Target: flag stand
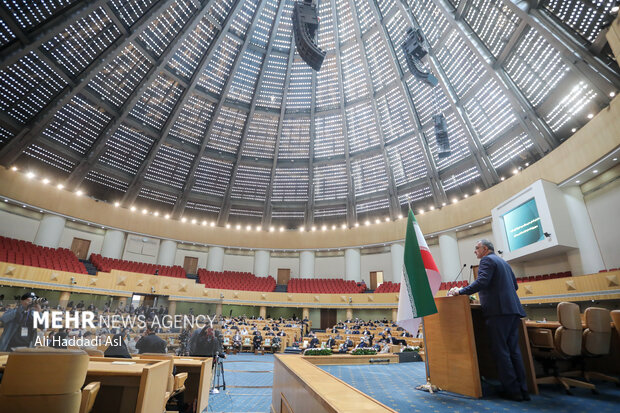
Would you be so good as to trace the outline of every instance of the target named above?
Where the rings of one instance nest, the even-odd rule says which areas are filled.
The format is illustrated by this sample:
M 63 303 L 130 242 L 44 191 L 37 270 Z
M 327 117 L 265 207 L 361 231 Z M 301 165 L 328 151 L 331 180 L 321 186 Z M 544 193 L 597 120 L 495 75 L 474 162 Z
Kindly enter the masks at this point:
M 429 357 L 428 348 L 426 342 L 426 334 L 424 320 L 423 316 L 421 321 L 422 325 L 423 339 L 425 355 L 424 359 L 425 359 L 426 384 L 420 385 L 415 388 L 418 390 L 425 391 L 432 394 L 441 390 L 440 388 L 436 386 L 431 383 L 429 363 Z

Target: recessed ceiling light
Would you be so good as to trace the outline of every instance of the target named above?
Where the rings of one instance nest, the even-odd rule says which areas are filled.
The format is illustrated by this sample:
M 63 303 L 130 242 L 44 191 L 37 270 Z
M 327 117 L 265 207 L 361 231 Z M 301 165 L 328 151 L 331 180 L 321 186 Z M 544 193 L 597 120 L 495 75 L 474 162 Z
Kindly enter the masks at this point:
M 355 225 L 355 227 L 359 227 L 359 222 L 356 222 Z
M 326 231 L 327 230 L 327 226 L 325 225 L 324 225 L 321 227 L 322 231 Z
M 590 112 L 587 116 L 588 119 L 592 119 L 594 116 L 595 115 L 591 113 Z
M 616 157 L 611 160 L 614 161 L 614 162 L 618 160 L 618 158 Z
M 381 223 L 381 220 L 377 218 L 375 221 L 376 225 L 377 224 Z
M 529 162 L 526 162 L 525 165 L 527 167 L 530 165 Z
M 476 193 L 480 193 L 480 189 L 478 188 L 476 188 L 475 191 Z
M 12 171 L 16 171 L 19 169 L 15 166 L 12 166 L 11 169 Z
M 202 223 L 203 226 L 206 226 L 208 224 L 206 220 L 203 220 Z
M 77 190 L 79 191 L 76 191 L 76 195 L 78 196 L 82 196 L 83 194 L 83 192 L 81 190 Z
M 57 187 L 57 189 L 62 190 L 64 187 L 64 185 L 62 184 L 58 184 Z
M 575 183 L 579 184 L 580 182 L 580 180 L 576 180 Z
M 312 226 L 311 229 L 311 231 L 316 231 L 316 226 Z
M 611 97 L 614 97 L 615 95 L 615 91 L 614 93 L 613 91 L 609 93 L 610 98 Z M 615 6 L 617 7 L 613 7 L 617 9 L 619 7 Z M 612 9 L 613 11 L 613 8 Z
M 228 223 L 224 226 L 228 229 L 232 228 L 230 227 L 232 226 Z
M 120 205 L 120 203 L 119 202 L 115 202 L 114 204 L 115 205 L 113 206 L 118 208 Z
M 43 184 L 48 184 L 50 182 L 48 178 L 44 178 L 42 181 Z
M 446 206 L 446 202 L 444 202 L 443 201 L 442 206 Z
M 344 222 L 341 226 L 342 229 L 346 229 L 347 228 L 347 224 L 344 224 Z
M 592 171 L 594 174 L 598 173 L 598 169 L 597 171 L 596 169 Z
M 285 231 L 285 227 L 283 226 L 281 226 L 279 230 L 281 231 L 279 232 L 284 232 Z
M 366 220 L 365 223 L 366 226 L 368 226 L 372 223 L 368 220 Z
M 135 212 L 136 211 L 136 207 L 135 206 L 131 206 L 130 209 L 130 211 Z
M 576 128 L 572 128 L 571 131 L 573 133 L 574 133 L 578 130 Z
M 187 218 L 183 217 L 181 220 L 181 222 L 185 223 L 186 221 L 187 223 Z
M 458 199 L 457 198 L 453 198 L 452 203 L 457 203 L 458 201 Z
M 389 222 L 390 221 L 390 217 L 388 216 L 385 217 L 385 222 Z
M 424 209 L 419 209 L 418 213 L 419 211 L 419 214 L 424 214 Z
M 305 230 L 305 228 L 304 227 L 300 227 L 299 230 L 300 232 L 304 232 Z
M 338 227 L 334 224 L 335 225 L 332 225 L 331 229 L 334 230 Z
M 165 219 L 169 219 L 170 217 L 169 213 L 168 215 L 167 213 L 164 217 Z
M 271 226 L 269 229 L 270 232 L 274 232 L 275 231 L 275 227 Z
M 154 214 L 155 217 L 158 217 L 159 216 L 159 212 L 157 211 L 155 211 Z
M 33 179 L 35 176 L 36 175 L 32 172 L 28 172 L 26 175 L 28 179 Z
M 262 229 L 262 227 L 260 226 L 256 226 L 256 231 L 261 231 Z
M 213 220 L 210 224 L 211 227 L 215 227 L 216 226 L 216 222 L 214 221 Z
M 144 215 L 148 214 L 148 210 L 147 209 L 143 209 L 142 212 L 143 216 Z M 194 222 L 192 223 L 195 223 L 195 219 Z
M 247 231 L 251 231 L 252 229 L 251 225 L 247 225 L 246 228 Z
M 235 228 L 237 229 L 235 230 L 240 230 L 241 229 L 241 225 L 239 224 L 237 224 Z
M 403 217 L 402 213 L 401 215 L 400 213 L 398 216 L 398 219 L 402 219 Z
M 435 208 L 432 204 L 429 208 L 430 211 L 433 211 Z
M 468 198 L 468 194 L 464 194 L 464 198 Z
M 506 178 L 502 176 L 500 179 L 502 181 L 506 180 L 504 179 Z
M 512 173 L 516 175 L 516 173 L 517 175 L 519 171 L 517 170 L 519 169 L 514 168 L 516 169 L 513 169 Z

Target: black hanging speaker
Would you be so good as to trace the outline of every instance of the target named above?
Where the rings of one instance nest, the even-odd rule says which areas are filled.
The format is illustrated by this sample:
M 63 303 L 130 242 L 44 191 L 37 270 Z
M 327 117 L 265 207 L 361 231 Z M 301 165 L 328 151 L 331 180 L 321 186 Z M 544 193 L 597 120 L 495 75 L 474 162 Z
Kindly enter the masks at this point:
M 447 124 L 446 120 L 443 114 L 441 113 L 437 115 L 433 115 L 434 126 L 437 144 L 438 146 L 438 155 L 439 159 L 448 157 L 451 155 L 450 144 L 448 135 Z
M 421 59 L 426 56 L 428 52 L 424 45 L 424 37 L 421 29 L 409 29 L 405 40 L 401 46 L 405 56 L 409 70 L 418 79 L 424 81 L 434 88 L 438 83 L 438 79 L 429 71 L 424 71 Z
M 292 16 L 293 30 L 297 50 L 303 60 L 314 70 L 319 71 L 325 57 L 326 52 L 320 49 L 314 41 L 315 35 L 319 25 L 316 7 L 311 0 L 305 0 L 302 2 L 295 2 Z

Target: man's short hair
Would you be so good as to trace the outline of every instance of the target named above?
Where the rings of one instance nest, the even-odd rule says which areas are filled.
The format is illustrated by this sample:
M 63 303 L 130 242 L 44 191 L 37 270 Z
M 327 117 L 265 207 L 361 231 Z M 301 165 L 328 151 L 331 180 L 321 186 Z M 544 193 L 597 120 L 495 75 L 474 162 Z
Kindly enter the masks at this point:
M 486 246 L 490 251 L 494 252 L 494 248 L 493 243 L 486 239 L 482 239 L 478 241 L 481 245 Z

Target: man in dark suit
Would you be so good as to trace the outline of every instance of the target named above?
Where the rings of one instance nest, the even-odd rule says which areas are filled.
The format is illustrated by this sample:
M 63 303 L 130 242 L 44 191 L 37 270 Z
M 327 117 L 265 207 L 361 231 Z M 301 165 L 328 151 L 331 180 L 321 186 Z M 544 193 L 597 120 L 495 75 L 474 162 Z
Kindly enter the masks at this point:
M 136 348 L 140 354 L 149 353 L 166 353 L 166 342 L 155 334 L 153 327 L 147 327 L 145 334 L 136 344 Z
M 329 336 L 328 341 L 327 339 L 326 347 L 331 349 L 332 347 L 336 345 L 335 339 L 332 338 L 332 336 Z
M 491 242 L 483 239 L 476 244 L 475 253 L 480 262 L 476 281 L 463 288 L 452 288 L 448 295 L 468 295 L 479 293 L 480 302 L 491 342 L 491 349 L 496 360 L 498 375 L 503 388 L 502 397 L 515 401 L 530 400 L 527 390 L 524 367 L 519 347 L 519 329 L 521 318 L 526 316 L 516 292 L 518 285 L 513 272 L 508 263 L 494 253 L 494 248 Z

